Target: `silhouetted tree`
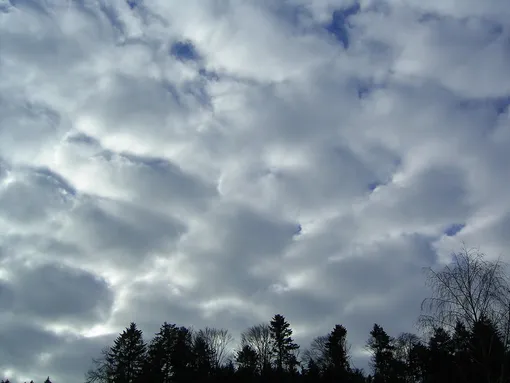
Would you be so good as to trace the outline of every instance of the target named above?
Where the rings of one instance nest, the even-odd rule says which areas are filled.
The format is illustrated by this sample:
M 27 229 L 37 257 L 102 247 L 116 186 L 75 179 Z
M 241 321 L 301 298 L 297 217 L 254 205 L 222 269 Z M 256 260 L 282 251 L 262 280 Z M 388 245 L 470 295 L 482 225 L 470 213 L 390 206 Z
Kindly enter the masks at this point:
M 146 363 L 144 369 L 144 376 L 147 381 L 166 383 L 171 383 L 174 375 L 173 359 L 172 358 L 177 338 L 178 329 L 175 325 L 164 322 L 159 331 L 148 345 Z
M 223 383 L 233 383 L 238 381 L 236 378 L 236 372 L 233 360 L 230 359 L 227 361 L 221 366 L 216 371 L 216 376 L 214 376 L 214 382 Z
M 195 374 L 194 375 L 194 379 L 201 381 L 203 381 L 212 373 L 214 361 L 213 360 L 214 357 L 213 352 L 202 332 L 199 331 L 198 333 L 194 334 L 192 346 L 193 364 Z
M 426 382 L 429 355 L 427 346 L 420 341 L 420 342 L 413 344 L 409 353 L 409 360 L 407 368 L 408 373 L 409 381 L 414 382 Z
M 218 368 L 225 364 L 229 356 L 227 352 L 227 348 L 232 341 L 233 341 L 233 337 L 229 333 L 227 329 L 219 329 L 207 327 L 205 329 L 199 330 L 198 335 L 206 342 L 207 346 L 211 353 L 211 362 L 214 368 Z
M 311 343 L 308 349 L 304 353 L 304 359 L 306 362 L 310 371 L 317 371 L 322 374 L 326 369 L 329 363 L 328 358 L 328 353 L 327 344 L 329 335 L 322 335 L 314 338 Z
M 193 374 L 192 374 L 194 362 L 193 337 L 191 331 L 185 327 L 182 326 L 177 329 L 175 341 L 171 356 L 173 372 L 174 372 L 173 378 L 174 382 L 184 383 L 185 382 L 189 382 Z
M 92 363 L 93 367 L 87 371 L 85 375 L 86 379 L 86 383 L 110 383 L 113 379 L 113 366 L 109 363 L 107 358 L 109 353 L 110 347 L 104 347 L 101 351 L 101 356 L 98 358 L 93 358 Z
M 396 360 L 394 356 L 395 347 L 392 342 L 392 338 L 386 333 L 382 327 L 375 323 L 372 330 L 370 333 L 371 336 L 366 344 L 372 356 L 373 378 L 373 383 L 380 383 L 399 382 L 398 376 L 396 373 Z
M 472 357 L 471 334 L 469 330 L 468 331 L 463 323 L 458 321 L 455 327 L 452 337 L 452 344 L 454 357 L 454 382 L 460 382 L 467 383 L 472 379 L 472 375 L 471 371 L 472 367 Z
M 145 362 L 146 352 L 146 345 L 143 339 L 142 331 L 137 328 L 136 324 L 133 321 L 115 340 L 113 346 L 105 350 L 103 354 L 103 359 L 95 361 L 96 369 L 90 370 L 87 374 L 86 382 L 111 383 L 133 383 L 138 381 L 142 375 Z
M 302 373 L 304 377 L 305 382 L 318 382 L 322 376 L 322 370 L 318 365 L 314 359 L 309 357 L 307 360 L 306 368 L 304 368 Z
M 503 382 L 506 378 L 505 369 L 503 368 L 505 360 L 505 347 L 502 339 L 496 327 L 489 318 L 482 316 L 473 326 L 471 333 L 472 359 L 474 363 L 473 373 L 473 377 L 475 381 L 491 383 Z
M 328 378 L 337 381 L 345 381 L 350 374 L 350 370 L 347 341 L 347 331 L 345 327 L 341 325 L 336 325 L 327 338 L 326 346 L 327 364 L 325 373 L 327 374 Z
M 395 353 L 394 351 L 396 373 L 406 382 L 414 382 L 417 376 L 420 376 L 419 371 L 419 365 L 417 365 L 416 354 L 417 347 L 421 344 L 419 337 L 415 334 L 404 332 L 399 335 L 394 341 Z
M 487 261 L 484 254 L 476 249 L 468 250 L 464 248 L 459 252 L 452 254 L 452 262 L 439 271 L 435 271 L 431 268 L 426 269 L 427 273 L 427 284 L 432 288 L 432 296 L 422 302 L 422 314 L 419 321 L 423 326 L 428 328 L 441 327 L 453 330 L 458 322 L 463 323 L 466 327 L 470 328 L 483 317 L 491 319 L 498 324 L 503 334 L 509 334 L 510 328 L 510 293 L 510 286 L 503 265 L 500 261 Z
M 454 256 L 452 264 L 438 272 L 429 270 L 429 281 L 433 288 L 432 298 L 423 302 L 422 307 L 429 311 L 419 316 L 427 331 L 422 338 L 410 333 L 402 333 L 393 339 L 379 324 L 374 324 L 367 342 L 367 348 L 371 354 L 372 375 L 365 376 L 364 371 L 351 367 L 347 337 L 347 328 L 337 324 L 329 334 L 314 338 L 305 353 L 301 370 L 297 370 L 299 346 L 293 341 L 291 326 L 281 314 L 275 315 L 268 324 L 252 326 L 242 333 L 240 343 L 234 355 L 230 354 L 228 346 L 232 340 L 227 330 L 210 328 L 194 331 L 165 322 L 146 347 L 141 332 L 133 322 L 115 340 L 112 346 L 103 348 L 100 359 L 93 359 L 94 367 L 86 373 L 87 383 L 182 383 L 186 382 L 209 383 L 274 383 L 451 383 L 510 383 L 509 304 L 506 276 L 502 272 L 502 263 L 485 261 L 480 253 L 465 251 Z M 44 383 L 51 383 L 48 377 Z
M 276 314 L 270 322 L 270 329 L 272 348 L 276 369 L 280 373 L 285 372 L 294 372 L 298 362 L 295 353 L 300 347 L 292 340 L 292 330 L 289 323 L 285 320 L 284 315 Z
M 241 334 L 241 347 L 248 345 L 256 352 L 260 373 L 266 372 L 271 369 L 272 344 L 271 343 L 271 334 L 269 325 L 265 324 L 261 324 L 250 327 Z
M 432 290 L 432 296 L 422 302 L 422 314 L 419 321 L 424 327 L 442 327 L 457 335 L 457 344 L 460 339 L 466 341 L 466 336 L 459 334 L 467 329 L 473 330 L 475 325 L 479 326 L 484 321 L 490 322 L 498 334 L 498 338 L 506 351 L 510 345 L 510 284 L 502 261 L 490 261 L 485 259 L 485 255 L 476 249 L 469 249 L 463 248 L 460 252 L 452 254 L 452 262 L 439 271 L 427 269 L 427 281 Z M 464 349 L 455 354 L 454 360 L 456 364 L 467 363 L 464 367 L 456 368 L 455 378 L 460 380 L 474 377 L 470 369 L 473 363 L 473 344 L 469 344 L 471 350 L 467 351 L 464 343 Z M 507 372 L 506 357 L 500 358 L 500 379 L 506 379 Z
M 249 345 L 245 344 L 242 349 L 237 352 L 236 357 L 236 361 L 238 368 L 239 373 L 247 379 L 251 378 L 250 379 L 259 374 L 259 364 L 257 352 Z
M 427 381 L 440 383 L 453 381 L 455 377 L 454 373 L 453 364 L 454 349 L 452 339 L 449 333 L 441 327 L 436 327 L 433 332 L 433 333 L 428 342 L 429 354 L 428 372 Z

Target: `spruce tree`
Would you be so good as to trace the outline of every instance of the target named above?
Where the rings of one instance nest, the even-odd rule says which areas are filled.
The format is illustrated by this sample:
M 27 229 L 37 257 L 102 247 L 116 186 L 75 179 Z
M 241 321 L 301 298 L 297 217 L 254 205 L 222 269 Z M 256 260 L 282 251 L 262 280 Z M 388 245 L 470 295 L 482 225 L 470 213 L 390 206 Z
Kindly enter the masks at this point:
M 274 357 L 276 368 L 278 372 L 294 372 L 298 363 L 294 352 L 299 349 L 299 345 L 295 344 L 292 338 L 292 330 L 289 323 L 285 320 L 284 315 L 276 314 L 270 322 L 270 332 L 272 344 L 272 350 Z
M 213 368 L 213 352 L 210 347 L 203 335 L 199 333 L 194 336 L 192 348 L 193 363 L 195 379 L 202 380 L 206 380 L 211 373 Z
M 107 381 L 118 383 L 135 383 L 142 375 L 146 354 L 146 345 L 143 339 L 142 331 L 137 328 L 136 324 L 132 322 L 129 327 L 124 330 L 115 340 L 113 345 L 106 354 L 106 365 Z
M 154 337 L 148 346 L 146 363 L 145 368 L 145 374 L 146 380 L 155 381 L 163 383 L 170 383 L 174 373 L 172 363 L 172 356 L 176 341 L 178 328 L 173 324 L 164 323 Z
M 372 331 L 370 333 L 371 336 L 368 342 L 368 348 L 372 354 L 372 365 L 374 373 L 373 383 L 377 383 L 396 382 L 395 369 L 394 346 L 392 343 L 392 338 L 387 334 L 383 328 L 377 324 L 374 324 Z
M 329 365 L 328 368 L 328 374 L 335 377 L 337 379 L 344 379 L 348 376 L 350 371 L 349 362 L 349 358 L 347 352 L 347 340 L 346 342 L 347 331 L 345 327 L 341 325 L 336 325 L 329 335 L 326 344 Z
M 433 332 L 433 333 L 428 342 L 429 354 L 428 377 L 429 381 L 438 383 L 454 381 L 454 369 L 453 365 L 454 357 L 454 345 L 452 341 L 452 338 L 448 332 L 441 327 L 436 327 Z
M 473 326 L 470 335 L 473 366 L 473 378 L 481 382 L 504 382 L 506 377 L 505 370 L 505 347 L 501 335 L 493 322 L 489 318 L 482 316 Z
M 173 374 L 173 382 L 182 382 L 182 383 L 191 381 L 194 364 L 193 341 L 192 332 L 187 328 L 182 326 L 176 330 L 176 336 L 174 345 L 172 349 L 171 359 Z
M 259 372 L 258 369 L 259 365 L 257 352 L 249 345 L 244 345 L 241 350 L 236 353 L 236 358 L 235 358 L 239 373 L 244 377 L 247 378 L 256 376 Z

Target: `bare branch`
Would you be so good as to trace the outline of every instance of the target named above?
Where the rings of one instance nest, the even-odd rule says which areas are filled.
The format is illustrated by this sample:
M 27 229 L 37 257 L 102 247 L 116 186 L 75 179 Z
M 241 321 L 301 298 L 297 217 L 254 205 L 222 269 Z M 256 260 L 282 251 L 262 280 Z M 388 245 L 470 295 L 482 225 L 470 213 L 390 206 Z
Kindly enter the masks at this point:
M 228 345 L 233 341 L 233 337 L 229 333 L 227 329 L 221 329 L 205 327 L 207 328 L 198 331 L 198 336 L 204 339 L 212 353 L 213 365 L 217 368 L 227 363 L 229 357 L 228 352 Z
M 241 335 L 241 347 L 247 345 L 253 348 L 256 352 L 258 356 L 259 360 L 259 368 L 262 369 L 270 363 L 272 351 L 271 344 L 270 329 L 269 325 L 265 324 L 258 324 L 260 325 L 253 326 L 244 331 Z
M 421 306 L 422 314 L 419 319 L 419 324 L 424 328 L 431 328 L 437 326 L 453 330 L 458 321 L 470 327 L 484 316 L 501 325 L 500 329 L 505 334 L 510 335 L 509 311 L 510 305 L 510 284 L 504 270 L 504 265 L 500 260 L 494 261 L 485 260 L 485 255 L 477 249 L 466 249 L 464 246 L 460 252 L 452 254 L 452 262 L 439 271 L 430 268 L 426 269 L 427 277 L 427 285 L 432 289 L 432 296 L 423 300 Z

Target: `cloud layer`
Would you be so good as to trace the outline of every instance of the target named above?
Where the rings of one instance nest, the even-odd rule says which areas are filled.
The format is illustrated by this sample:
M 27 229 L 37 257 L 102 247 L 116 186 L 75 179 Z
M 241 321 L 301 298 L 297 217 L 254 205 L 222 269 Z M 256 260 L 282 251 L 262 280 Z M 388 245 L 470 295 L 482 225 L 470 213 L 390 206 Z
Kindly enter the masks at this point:
M 510 83 L 510 4 L 506 1 L 289 0 L 280 2 L 240 1 L 7 0 L 0 3 L 0 341 L 0 369 L 14 378 L 38 379 L 49 374 L 57 381 L 80 382 L 93 356 L 132 320 L 150 336 L 164 320 L 186 325 L 227 327 L 236 333 L 279 312 L 288 317 L 303 348 L 312 337 L 326 333 L 337 322 L 347 326 L 357 365 L 367 366 L 361 349 L 375 321 L 393 334 L 411 330 L 425 294 L 422 267 L 437 265 L 463 241 L 497 257 L 509 247 Z

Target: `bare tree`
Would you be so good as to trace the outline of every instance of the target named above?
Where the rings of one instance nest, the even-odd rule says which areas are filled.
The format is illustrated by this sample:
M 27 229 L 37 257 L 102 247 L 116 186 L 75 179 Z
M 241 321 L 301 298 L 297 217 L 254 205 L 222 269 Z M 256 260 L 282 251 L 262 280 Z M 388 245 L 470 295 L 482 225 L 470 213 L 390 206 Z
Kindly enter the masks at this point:
M 489 318 L 495 322 L 505 326 L 504 333 L 508 333 L 508 323 L 510 290 L 503 263 L 499 261 L 490 261 L 483 259 L 485 255 L 476 249 L 469 249 L 463 248 L 460 252 L 452 254 L 453 262 L 440 271 L 436 271 L 431 268 L 426 269 L 427 275 L 427 283 L 432 290 L 432 297 L 425 299 L 422 303 L 421 308 L 423 312 L 419 319 L 419 324 L 426 327 L 441 326 L 452 330 L 458 321 L 470 328 L 483 317 Z
M 412 370 L 413 360 L 413 351 L 418 345 L 423 344 L 420 338 L 416 334 L 405 332 L 399 334 L 399 336 L 393 340 L 395 350 L 394 354 L 397 361 L 399 361 L 404 368 L 404 382 L 416 382 L 415 375 L 414 376 L 415 371 Z
M 271 338 L 269 325 L 265 324 L 260 324 L 251 327 L 244 331 L 241 335 L 241 348 L 247 345 L 256 351 L 258 358 L 259 368 L 262 370 L 271 364 L 272 349 Z
M 109 366 L 106 360 L 109 352 L 110 347 L 104 347 L 101 351 L 101 356 L 98 358 L 93 358 L 92 363 L 94 367 L 88 370 L 85 374 L 85 383 L 108 383 L 111 379 L 111 374 Z
M 314 338 L 312 341 L 309 348 L 304 352 L 304 357 L 306 361 L 313 361 L 315 364 L 321 371 L 324 370 L 328 363 L 328 354 L 327 349 L 328 335 L 324 335 Z
M 487 319 L 491 321 L 503 337 L 504 348 L 508 349 L 510 345 L 510 283 L 505 272 L 506 265 L 499 259 L 495 261 L 486 260 L 485 255 L 477 249 L 466 249 L 464 246 L 460 252 L 452 254 L 452 262 L 440 271 L 435 271 L 430 268 L 426 269 L 427 273 L 427 282 L 432 290 L 432 297 L 425 299 L 421 306 L 423 314 L 419 317 L 419 324 L 424 328 L 440 327 L 453 331 L 457 323 L 463 324 L 466 328 L 471 329 L 478 323 Z M 503 362 L 501 369 L 500 380 L 502 381 L 506 373 Z
M 233 337 L 229 333 L 227 329 L 223 329 L 211 328 L 207 327 L 198 331 L 198 336 L 205 340 L 210 349 L 212 354 L 212 359 L 213 365 L 216 369 L 224 365 L 228 362 L 229 357 L 228 350 L 228 345 L 233 341 Z
M 405 363 L 409 364 L 411 356 L 411 351 L 416 345 L 421 343 L 420 338 L 415 334 L 406 332 L 402 332 L 394 341 L 395 349 L 395 357 Z

